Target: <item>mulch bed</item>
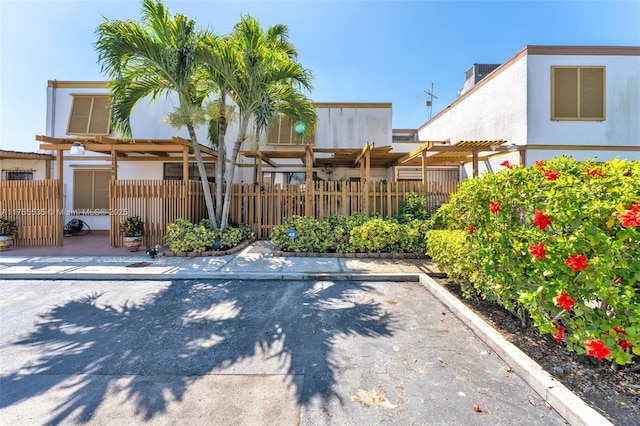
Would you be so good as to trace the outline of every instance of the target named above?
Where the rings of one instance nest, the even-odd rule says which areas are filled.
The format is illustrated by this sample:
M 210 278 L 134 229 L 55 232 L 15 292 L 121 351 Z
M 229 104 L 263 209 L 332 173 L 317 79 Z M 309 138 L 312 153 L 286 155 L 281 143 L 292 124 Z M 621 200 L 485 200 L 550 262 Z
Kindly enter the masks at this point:
M 592 407 L 616 425 L 625 426 L 640 425 L 640 368 L 633 370 L 622 367 L 614 370 L 609 362 L 601 362 L 594 358 L 569 352 L 549 335 L 542 335 L 533 327 L 522 327 L 520 321 L 498 304 L 478 298 L 466 299 L 462 296 L 460 285 L 445 278 L 433 277 L 437 282 L 458 298 L 467 306 L 489 323 L 506 338 Z

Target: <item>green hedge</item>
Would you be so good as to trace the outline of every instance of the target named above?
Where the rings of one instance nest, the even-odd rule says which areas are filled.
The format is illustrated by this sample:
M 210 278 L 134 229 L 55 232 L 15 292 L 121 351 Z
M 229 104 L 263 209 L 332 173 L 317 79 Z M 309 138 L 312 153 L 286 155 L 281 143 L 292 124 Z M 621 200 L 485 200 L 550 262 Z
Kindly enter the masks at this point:
M 637 362 L 640 349 L 640 162 L 618 160 L 597 164 L 592 160 L 580 163 L 567 156 L 539 163 L 534 167 L 517 167 L 465 181 L 439 216 L 442 227 L 465 231 L 470 247 L 470 256 L 459 260 L 479 271 L 472 284 L 475 290 L 485 298 L 495 300 L 516 314 L 529 316 L 543 333 L 552 333 L 557 341 L 566 343 L 569 350 L 624 364 Z M 435 247 L 430 247 L 430 254 L 436 258 Z
M 425 236 L 428 229 L 428 222 L 424 220 L 413 219 L 407 223 L 400 223 L 394 218 L 369 218 L 360 214 L 352 216 L 342 216 L 334 215 L 320 221 L 308 216 L 294 216 L 285 218 L 283 224 L 276 226 L 270 235 L 270 239 L 283 251 L 323 253 L 327 252 L 346 253 L 387 252 L 394 253 L 409 253 L 426 254 L 426 240 Z M 289 237 L 289 231 L 295 231 L 296 238 Z M 407 220 L 411 220 L 407 214 Z
M 253 238 L 254 234 L 249 227 L 245 225 L 231 226 L 227 227 L 223 233 L 219 229 L 211 230 L 209 219 L 203 219 L 200 223 L 195 224 L 183 218 L 178 218 L 175 222 L 167 225 L 167 231 L 165 237 L 165 242 L 171 252 L 201 252 L 214 249 L 225 250 L 236 246 L 241 242 L 248 239 Z

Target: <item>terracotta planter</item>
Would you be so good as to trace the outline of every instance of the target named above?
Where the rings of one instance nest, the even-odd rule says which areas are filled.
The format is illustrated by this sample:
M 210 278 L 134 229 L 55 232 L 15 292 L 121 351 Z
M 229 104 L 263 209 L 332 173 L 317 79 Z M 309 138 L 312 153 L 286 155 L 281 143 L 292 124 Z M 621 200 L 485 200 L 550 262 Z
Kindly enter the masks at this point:
M 142 245 L 142 237 L 143 236 L 140 235 L 136 236 L 124 236 L 123 239 L 123 243 L 124 247 L 128 248 L 130 252 L 134 252 L 139 250 L 139 249 Z
M 0 251 L 5 251 L 12 247 L 13 243 L 13 237 L 14 236 L 11 235 L 7 236 L 0 236 Z

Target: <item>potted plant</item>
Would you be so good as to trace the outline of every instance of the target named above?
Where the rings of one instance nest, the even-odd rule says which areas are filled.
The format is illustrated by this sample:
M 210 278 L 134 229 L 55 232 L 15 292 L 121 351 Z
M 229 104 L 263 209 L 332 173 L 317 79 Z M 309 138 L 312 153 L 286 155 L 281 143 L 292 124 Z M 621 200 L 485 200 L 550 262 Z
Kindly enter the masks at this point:
M 128 248 L 132 252 L 138 250 L 142 244 L 142 235 L 144 231 L 144 223 L 139 216 L 127 216 L 126 218 L 120 221 L 120 230 L 123 234 L 123 238 L 124 246 Z
M 16 220 L 3 215 L 4 216 L 0 216 L 0 251 L 8 250 L 13 244 L 13 237 L 17 230 Z

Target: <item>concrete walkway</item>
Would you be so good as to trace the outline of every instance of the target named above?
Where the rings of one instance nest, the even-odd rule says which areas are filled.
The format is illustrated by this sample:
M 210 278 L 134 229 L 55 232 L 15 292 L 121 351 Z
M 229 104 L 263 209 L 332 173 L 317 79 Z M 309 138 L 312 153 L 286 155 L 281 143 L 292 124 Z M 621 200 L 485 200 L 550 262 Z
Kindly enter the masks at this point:
M 76 423 L 105 423 L 119 421 L 149 424 L 208 423 L 213 420 L 211 408 L 199 397 L 213 389 L 240 389 L 244 392 L 214 392 L 214 405 L 235 410 L 223 413 L 221 424 L 368 424 L 383 422 L 390 424 L 536 424 L 607 425 L 611 424 L 537 365 L 429 277 L 438 270 L 425 259 L 353 259 L 273 256 L 274 245 L 260 240 L 239 253 L 230 256 L 200 258 L 121 256 L 61 256 L 0 253 L 0 291 L 3 322 L 0 350 L 0 422 L 6 418 L 11 424 Z M 393 333 L 376 331 L 365 325 L 360 332 L 350 316 L 341 317 L 344 308 L 365 310 L 358 318 L 373 319 L 370 309 L 381 309 L 375 317 L 384 319 L 387 311 L 403 321 L 394 323 Z M 334 404 L 314 406 L 299 392 L 323 385 L 323 376 L 308 375 L 320 364 L 333 379 Z M 282 339 L 253 341 L 238 337 L 253 320 L 256 329 L 271 324 Z M 471 392 L 465 388 L 492 397 L 481 401 L 489 412 L 479 416 L 467 404 L 452 403 Z M 199 312 L 201 301 L 189 295 L 210 291 L 225 295 L 214 310 Z M 161 389 L 184 392 L 185 399 L 173 398 L 173 402 L 148 400 Z M 339 358 L 327 359 L 309 348 L 319 332 L 318 346 L 331 345 Z M 118 407 L 155 412 L 151 418 L 122 419 Z M 186 353 L 201 354 L 211 367 L 202 369 L 200 363 L 174 364 Z M 83 338 L 70 352 L 59 345 L 73 331 Z M 266 312 L 252 320 L 233 323 L 240 308 L 246 313 Z M 123 343 L 126 337 L 126 358 L 112 358 L 111 349 Z M 77 416 L 71 412 L 78 397 L 99 399 L 78 405 L 85 410 Z M 344 282 L 352 290 L 334 294 L 330 282 Z M 119 330 L 99 338 L 90 337 L 101 330 L 110 323 Z M 45 315 L 57 315 L 42 330 L 32 329 Z M 215 320 L 216 333 L 203 330 L 201 322 Z M 443 370 L 428 381 L 421 379 L 422 370 L 437 371 Z M 133 391 L 138 402 L 122 398 L 122 389 Z M 86 384 L 100 390 L 98 396 L 79 390 Z M 436 354 L 453 350 L 466 361 Z M 224 353 L 200 350 L 223 345 Z M 392 362 L 397 351 L 404 355 L 399 364 Z M 291 366 L 295 360 L 299 368 L 282 369 L 282 362 Z M 403 392 L 424 396 L 410 401 Z M 375 383 L 385 383 L 386 399 Z M 189 347 L 182 347 L 185 337 L 193 337 Z M 190 327 L 193 336 L 184 335 L 185 323 Z M 48 366 L 59 375 L 42 373 Z M 300 333 L 302 323 L 312 334 Z M 152 337 L 159 329 L 161 344 Z M 63 417 L 50 417 L 62 408 Z M 88 407 L 107 411 L 94 414 Z M 265 362 L 274 368 L 257 368 Z M 499 409 L 492 401 L 504 401 Z M 179 317 L 165 313 L 180 311 Z M 266 308 L 251 303 L 268 303 Z M 338 329 L 336 336 L 325 334 Z M 327 298 L 317 297 L 327 290 Z M 56 405 L 65 401 L 72 406 Z M 97 300 L 85 300 L 88 294 Z

